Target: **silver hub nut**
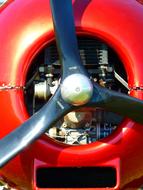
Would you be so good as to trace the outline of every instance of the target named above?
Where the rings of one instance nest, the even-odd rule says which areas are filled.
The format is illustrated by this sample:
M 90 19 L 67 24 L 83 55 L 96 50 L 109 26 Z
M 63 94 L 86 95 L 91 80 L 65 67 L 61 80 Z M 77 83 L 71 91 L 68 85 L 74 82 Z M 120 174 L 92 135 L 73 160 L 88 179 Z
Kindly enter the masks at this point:
M 63 81 L 63 82 L 61 86 L 61 94 L 63 99 L 67 102 L 73 105 L 78 106 L 86 104 L 90 99 L 92 97 L 93 91 L 93 87 L 92 83 L 89 79 L 89 78 L 82 74 L 73 74 L 69 76 Z

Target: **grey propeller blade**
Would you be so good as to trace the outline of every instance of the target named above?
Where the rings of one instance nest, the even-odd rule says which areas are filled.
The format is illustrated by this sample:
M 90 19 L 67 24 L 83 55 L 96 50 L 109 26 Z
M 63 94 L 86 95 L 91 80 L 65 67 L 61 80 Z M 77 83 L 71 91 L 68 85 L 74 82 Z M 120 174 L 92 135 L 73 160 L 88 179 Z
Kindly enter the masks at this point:
M 29 119 L 19 127 L 2 139 L 0 141 L 0 168 L 4 165 L 10 160 L 27 146 L 42 135 L 47 129 L 54 125 L 54 123 L 71 110 L 71 107 L 62 100 L 60 94 L 60 88 L 52 98 L 41 110 L 36 113 Z
M 54 25 L 56 38 L 56 42 L 58 47 L 58 51 L 60 56 L 60 59 L 62 63 L 63 69 L 63 78 L 64 78 L 69 75 L 74 73 L 78 73 L 80 72 L 82 74 L 88 75 L 81 62 L 81 60 L 78 49 L 77 40 L 75 30 L 74 19 L 72 5 L 72 1 L 70 0 L 51 0 L 51 6 L 53 18 Z
M 72 105 L 67 104 L 61 97 L 60 86 L 56 93 L 48 103 L 38 112 L 32 116 L 32 117 L 19 127 L 2 139 L 0 141 L 0 168 L 4 165 L 10 160 L 27 146 L 39 137 L 49 128 L 57 121 L 68 112 L 72 109 Z M 51 4 L 52 12 L 54 20 L 55 30 L 57 38 L 56 38 L 59 48 L 60 59 L 63 66 L 63 72 L 64 76 L 63 78 L 67 76 L 72 70 L 73 69 L 75 73 L 83 70 L 79 68 L 82 67 L 80 63 L 77 69 L 76 68 L 79 62 L 80 58 L 77 52 L 77 43 L 75 35 L 74 24 L 72 9 L 72 5 L 71 1 L 64 0 L 60 1 L 55 0 L 51 0 Z M 60 18 L 62 22 L 58 19 Z M 69 69 L 69 73 L 68 72 Z
M 89 106 L 94 107 L 98 107 L 103 108 L 111 112 L 113 112 L 126 117 L 130 118 L 135 121 L 141 124 L 143 124 L 143 101 L 133 97 L 126 95 L 125 94 L 110 90 L 102 87 L 97 84 L 94 84 L 94 89 L 93 96 L 91 100 L 88 104 Z

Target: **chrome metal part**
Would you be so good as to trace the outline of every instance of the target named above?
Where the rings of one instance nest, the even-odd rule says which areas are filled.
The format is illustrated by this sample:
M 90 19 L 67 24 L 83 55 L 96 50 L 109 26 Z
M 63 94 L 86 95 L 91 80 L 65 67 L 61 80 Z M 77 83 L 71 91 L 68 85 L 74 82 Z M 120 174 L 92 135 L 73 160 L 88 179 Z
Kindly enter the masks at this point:
M 70 128 L 81 128 L 81 127 L 86 125 L 88 122 L 89 124 L 92 118 L 92 112 L 84 111 L 85 112 L 81 111 L 74 111 L 69 113 L 64 117 L 64 125 L 69 127 Z
M 0 86 L 0 91 L 13 90 L 18 90 L 25 89 L 25 87 L 23 86 L 19 86 L 8 84 L 9 85 L 3 84 Z
M 126 89 L 130 90 L 128 86 L 128 84 L 115 70 L 114 72 L 115 78 L 120 82 L 121 82 L 122 85 L 125 86 Z
M 53 95 L 57 89 L 59 85 L 59 81 L 58 80 L 54 81 L 52 81 L 52 85 L 49 85 L 48 81 L 46 80 L 42 82 L 37 81 L 39 82 L 35 83 L 34 88 L 34 97 L 40 99 L 45 100 L 45 101 L 49 99 L 51 95 Z
M 93 86 L 90 80 L 85 76 L 81 74 L 72 74 L 65 79 L 61 85 L 61 94 L 63 99 L 67 102 L 73 105 L 77 106 L 86 104 L 90 99 L 92 97 L 93 91 Z
M 36 84 L 35 83 L 34 89 L 34 93 L 35 97 L 41 99 L 46 100 L 50 97 L 51 93 L 50 91 L 50 87 L 47 82 L 46 79 L 44 82 L 40 82 Z
M 117 125 L 112 124 L 107 121 L 103 122 L 104 121 L 100 121 L 99 114 L 103 115 L 102 111 L 98 110 L 98 114 L 94 111 L 90 112 L 91 113 L 91 117 L 87 119 L 89 120 L 84 119 L 83 122 L 78 125 L 78 123 L 70 122 L 67 121 L 67 114 L 64 118 L 64 121 L 59 121 L 55 126 L 48 130 L 46 134 L 52 138 L 58 140 L 67 144 L 75 145 L 84 144 L 88 144 L 94 142 L 111 134 L 117 127 Z M 85 114 L 87 113 L 85 112 L 84 112 Z
M 136 87 L 132 87 L 130 90 L 130 91 L 133 90 L 138 91 L 142 91 L 143 89 L 143 87 L 142 87 L 134 86 Z
M 0 7 L 5 4 L 8 0 L 0 0 Z
M 104 110 L 93 109 L 89 109 L 85 107 L 68 113 L 62 118 L 46 132 L 46 135 L 56 140 L 67 144 L 71 144 L 75 145 L 92 143 L 110 135 L 116 128 L 123 118 L 115 114 L 108 112 Z M 117 70 L 121 77 L 127 82 L 126 76 L 124 70 L 120 61 L 113 51 L 109 47 L 105 47 L 102 43 L 96 39 L 83 37 L 79 37 L 79 45 L 80 55 L 84 66 L 87 70 L 92 81 L 93 81 L 99 84 L 103 87 L 111 89 L 117 91 L 127 93 L 128 91 L 126 87 L 117 79 L 115 78 L 114 71 Z M 34 96 L 33 91 L 34 85 L 47 80 L 50 87 L 51 96 L 55 94 L 55 92 L 59 85 L 61 85 L 62 69 L 58 56 L 55 43 L 52 43 L 41 52 L 38 63 L 39 67 L 38 68 L 32 67 L 27 78 L 25 93 L 26 104 L 29 112 L 31 115 L 39 110 L 48 100 L 40 99 Z M 62 111 L 64 110 L 64 106 L 62 103 L 62 99 L 60 99 L 56 102 L 56 106 Z M 70 88 L 74 85 L 72 84 L 77 84 L 77 80 L 74 81 L 70 79 L 71 83 L 67 86 Z M 73 72 L 77 69 L 74 67 L 69 67 L 70 71 Z M 33 101 L 35 103 L 32 105 Z M 81 82 L 83 83 L 83 79 Z M 35 63 L 35 61 L 32 62 Z

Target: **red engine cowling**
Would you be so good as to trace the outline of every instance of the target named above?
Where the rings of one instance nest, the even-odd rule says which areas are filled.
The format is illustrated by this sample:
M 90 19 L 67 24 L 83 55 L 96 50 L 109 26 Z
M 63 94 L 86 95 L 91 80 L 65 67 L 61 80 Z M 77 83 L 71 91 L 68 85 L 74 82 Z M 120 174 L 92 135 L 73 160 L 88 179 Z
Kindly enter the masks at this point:
M 80 174 L 84 173 L 99 173 L 99 176 L 90 176 L 97 178 L 105 178 L 111 171 L 111 184 L 109 189 L 137 189 L 141 187 L 143 183 L 143 166 L 142 162 L 143 158 L 142 146 L 143 140 L 142 136 L 143 132 L 143 126 L 125 118 L 124 121 L 119 125 L 117 130 L 108 137 L 90 144 L 75 146 L 63 144 L 53 140 L 44 135 L 15 158 L 0 170 L 0 173 L 4 180 L 19 189 L 46 189 L 46 185 L 41 182 L 46 180 L 45 175 L 53 175 L 55 183 L 59 183 L 57 177 L 64 184 L 58 174 L 66 178 L 63 173 L 67 171 L 67 176 L 71 177 L 68 173 L 73 172 Z M 21 0 L 8 0 L 0 9 L 0 58 L 1 62 L 0 67 L 0 103 L 1 107 L 0 112 L 0 139 L 16 128 L 29 117 L 25 103 L 24 94 L 24 87 L 26 83 L 26 78 L 33 60 L 42 49 L 54 40 L 54 33 L 49 1 L 45 0 L 31 0 L 27 1 Z M 143 31 L 143 7 L 140 2 L 133 0 L 126 1 L 122 0 L 108 0 L 108 3 L 100 0 L 88 0 L 84 1 L 78 0 L 74 0 L 73 5 L 77 35 L 82 36 L 90 36 L 100 39 L 110 46 L 118 55 L 124 66 L 127 75 L 130 91 L 130 95 L 138 98 L 143 99 L 143 77 L 142 73 L 143 67 L 143 58 L 142 54 L 143 44 L 143 39 L 142 35 Z M 95 184 L 86 187 L 97 189 L 105 189 L 110 186 L 104 185 L 96 188 Z M 80 180 L 86 181 L 84 174 Z M 37 181 L 40 175 L 40 182 Z M 77 168 L 81 169 L 80 173 Z M 74 187 L 82 188 L 78 186 Z

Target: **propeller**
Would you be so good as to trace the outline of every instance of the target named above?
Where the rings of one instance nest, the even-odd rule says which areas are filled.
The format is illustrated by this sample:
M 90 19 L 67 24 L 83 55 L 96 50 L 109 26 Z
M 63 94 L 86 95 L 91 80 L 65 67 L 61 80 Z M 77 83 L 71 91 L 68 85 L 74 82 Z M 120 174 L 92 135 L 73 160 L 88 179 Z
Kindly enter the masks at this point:
M 28 145 L 41 136 L 46 130 L 52 126 L 62 117 L 70 111 L 73 108 L 62 100 L 60 93 L 60 89 L 58 89 L 55 94 L 50 100 L 50 101 L 41 108 L 39 112 L 35 113 L 33 116 L 20 126 L 2 139 L 0 141 L 0 168 L 4 165 Z
M 98 107 L 103 108 L 111 112 L 112 112 L 116 113 L 125 117 L 127 117 L 141 124 L 143 124 L 143 101 L 133 97 L 129 96 L 128 95 L 104 88 L 100 86 L 97 84 L 93 84 L 94 87 L 92 99 L 89 101 L 88 106 L 91 107 Z
M 55 31 L 56 41 L 58 49 L 58 51 L 61 63 L 62 63 L 63 73 L 62 78 L 65 78 L 70 75 L 74 73 L 81 73 L 87 75 L 88 75 L 86 71 L 82 65 L 80 56 L 78 52 L 78 48 L 76 36 L 74 23 L 74 19 L 72 7 L 72 1 L 70 0 L 59 0 L 61 1 L 55 0 L 51 0 L 51 7 L 53 19 L 54 27 Z
M 83 66 L 79 55 L 75 30 L 73 13 L 72 8 L 72 0 L 50 0 L 52 13 L 57 45 L 63 72 L 62 75 L 61 84 L 54 95 L 45 105 L 45 106 L 24 123 L 12 132 L 0 140 L 0 167 L 4 166 L 5 164 L 20 152 L 27 146 L 31 143 L 37 139 L 48 129 L 55 124 L 58 120 L 69 112 L 73 110 L 78 109 L 84 105 L 92 107 L 100 107 L 119 114 L 130 118 L 137 122 L 143 124 L 143 101 L 137 99 L 123 94 L 112 91 L 102 87 L 97 84 L 92 82 L 89 78 L 88 74 Z

